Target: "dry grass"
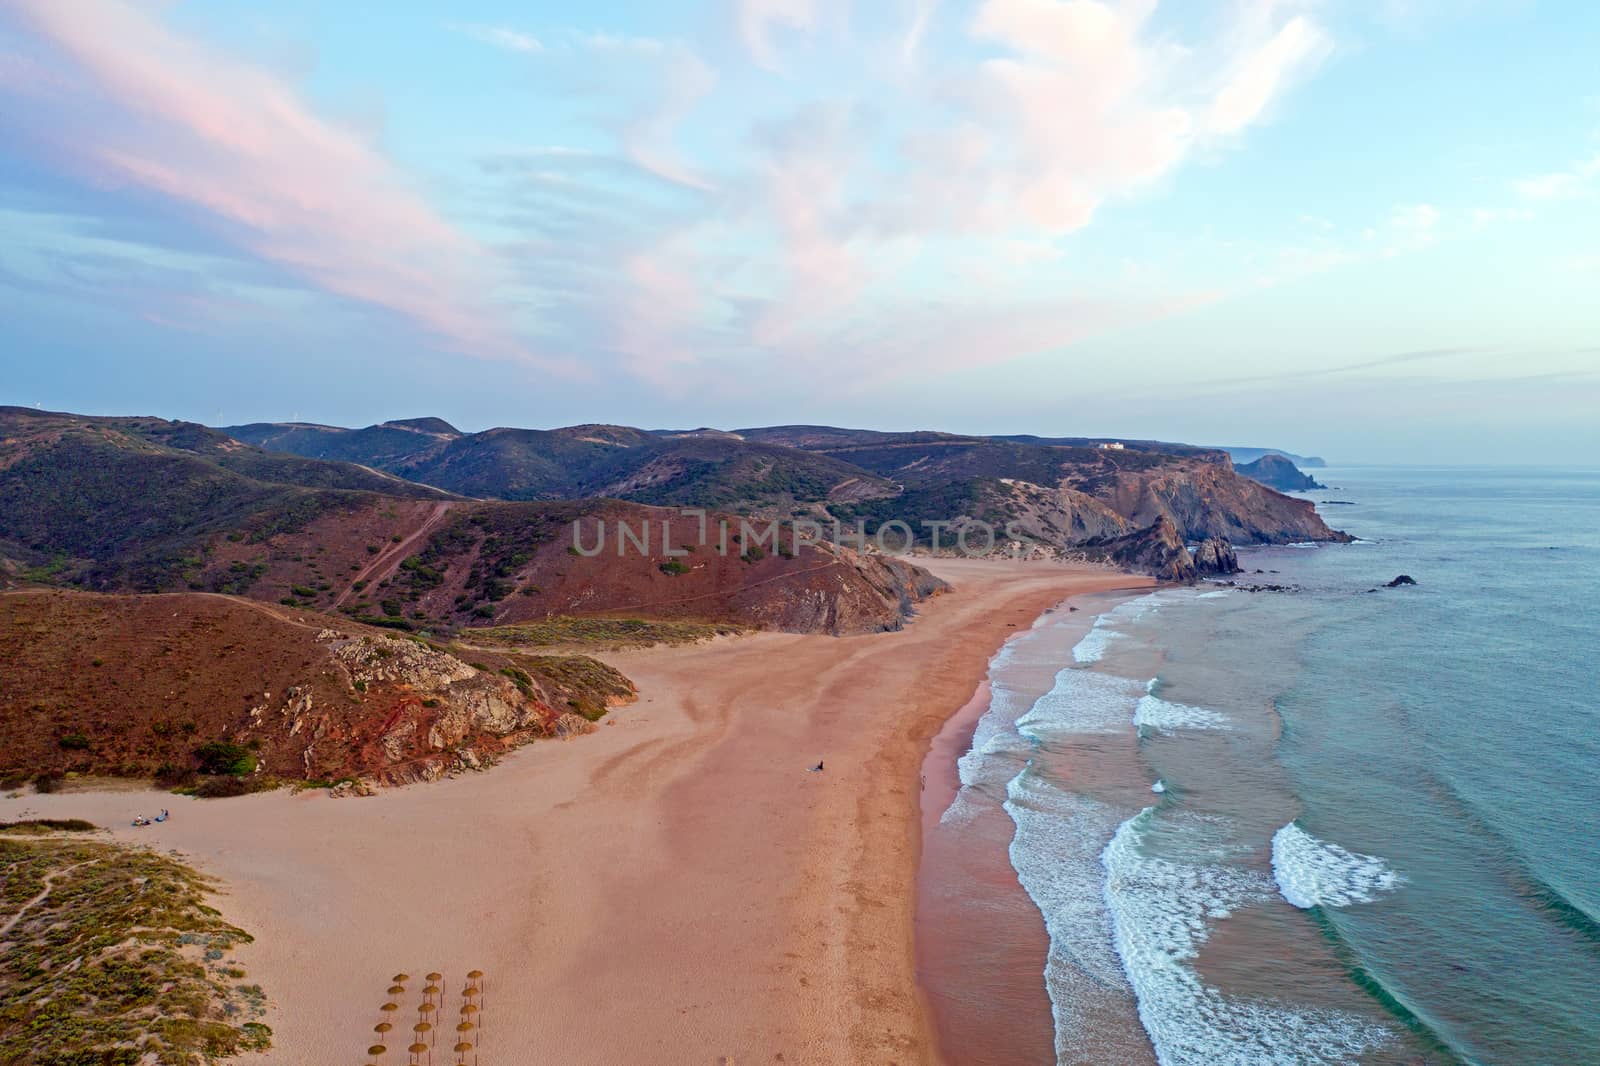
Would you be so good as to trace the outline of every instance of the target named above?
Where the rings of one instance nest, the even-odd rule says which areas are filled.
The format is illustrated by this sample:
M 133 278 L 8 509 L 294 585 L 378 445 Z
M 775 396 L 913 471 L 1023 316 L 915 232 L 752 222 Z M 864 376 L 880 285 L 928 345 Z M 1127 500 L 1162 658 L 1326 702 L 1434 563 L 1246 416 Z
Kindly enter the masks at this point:
M 0 1062 L 21 1064 L 88 1063 L 191 1066 L 270 1046 L 270 1030 L 258 1021 L 266 1006 L 259 986 L 240 983 L 245 973 L 225 958 L 232 947 L 252 939 L 203 903 L 211 882 L 183 864 L 153 852 L 57 836 L 24 837 L 0 835 L 0 1054 Z
M 557 616 L 539 621 L 496 627 L 474 628 L 463 631 L 462 636 L 465 642 L 508 647 L 580 647 L 590 649 L 638 648 L 662 644 L 675 645 L 696 643 L 720 636 L 736 635 L 751 632 L 751 628 L 729 623 L 715 623 L 623 618 Z

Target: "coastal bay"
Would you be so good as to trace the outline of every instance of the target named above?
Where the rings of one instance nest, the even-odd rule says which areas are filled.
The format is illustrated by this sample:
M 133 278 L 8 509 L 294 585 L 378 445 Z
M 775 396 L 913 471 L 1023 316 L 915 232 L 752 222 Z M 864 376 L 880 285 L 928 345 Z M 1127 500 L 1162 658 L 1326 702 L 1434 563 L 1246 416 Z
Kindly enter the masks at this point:
M 317 792 L 273 792 L 217 803 L 175 800 L 173 820 L 159 827 L 126 827 L 138 799 L 126 793 L 69 793 L 0 800 L 0 816 L 84 817 L 111 828 L 113 838 L 175 850 L 226 886 L 216 905 L 257 939 L 237 952 L 271 999 L 272 1064 L 350 1058 L 367 1046 L 392 973 L 441 971 L 448 987 L 472 968 L 488 974 L 483 1049 L 503 1055 L 552 1055 L 569 1062 L 936 1061 L 937 1050 L 916 979 L 914 921 L 920 814 L 918 774 L 929 741 L 979 685 L 998 646 L 1066 596 L 1152 583 L 1102 568 L 1004 561 L 929 559 L 928 567 L 953 585 L 899 632 L 842 637 L 765 633 L 695 646 L 609 653 L 604 658 L 636 680 L 641 698 L 589 738 L 531 745 L 488 772 L 337 801 Z

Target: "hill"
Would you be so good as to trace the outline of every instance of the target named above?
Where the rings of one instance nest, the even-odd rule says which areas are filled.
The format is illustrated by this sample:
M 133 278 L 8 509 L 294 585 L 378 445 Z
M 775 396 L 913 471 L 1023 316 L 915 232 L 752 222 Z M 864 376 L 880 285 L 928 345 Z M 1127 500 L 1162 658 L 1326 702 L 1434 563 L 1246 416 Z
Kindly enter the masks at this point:
M 451 498 L 444 492 L 350 464 L 310 460 L 248 446 L 206 426 L 148 418 L 93 418 L 0 407 L 0 560 L 10 560 L 14 569 L 91 588 L 125 588 L 150 591 L 183 586 L 197 567 L 203 546 L 223 536 L 258 544 L 321 516 L 392 501 L 400 505 Z
M 1280 449 L 1251 447 L 1228 447 L 1224 449 L 1236 463 L 1243 464 L 1253 462 L 1267 455 L 1275 455 L 1282 456 L 1300 468 L 1325 468 L 1327 464 L 1323 458 L 1316 456 L 1303 456 Z
M 352 777 L 390 783 L 432 778 L 450 770 L 484 765 L 506 749 L 533 739 L 586 732 L 611 704 L 633 698 L 628 679 L 592 659 L 573 656 L 527 656 L 484 647 L 465 650 L 410 639 L 324 615 L 221 596 L 193 594 L 134 596 L 36 590 L 0 594 L 0 776 L 79 772 L 191 780 L 222 751 L 244 774 L 242 785 L 268 778 L 329 781 Z
M 1302 471 L 1289 459 L 1281 455 L 1269 453 L 1252 462 L 1239 465 L 1237 469 L 1240 474 L 1260 483 L 1283 492 L 1312 490 L 1326 487 Z
M 638 614 L 786 629 L 852 632 L 898 628 L 916 601 L 941 587 L 916 567 L 817 543 L 733 550 L 731 559 L 707 548 L 690 560 L 671 554 L 659 538 L 663 522 L 679 521 L 676 537 L 689 540 L 688 520 L 672 512 L 606 499 L 561 503 L 472 501 L 353 465 L 265 452 L 211 430 L 155 420 L 88 419 L 8 412 L 0 442 L 0 584 L 43 584 L 103 591 L 196 591 L 238 595 L 287 606 L 341 611 L 389 628 L 448 633 L 469 625 L 508 624 L 555 615 Z M 603 522 L 613 530 L 653 531 L 651 547 L 591 558 L 571 552 L 573 524 Z M 669 499 L 674 479 L 666 471 L 653 487 Z M 837 464 L 825 457 L 806 456 L 818 469 Z M 688 450 L 716 443 L 690 440 L 673 445 Z M 739 517 L 724 516 L 737 533 Z
M 0 594 L 0 727 L 7 737 L 0 774 L 82 772 L 185 779 L 207 765 L 206 744 L 234 745 L 247 774 L 309 780 L 360 777 L 392 782 L 434 777 L 450 769 L 477 766 L 526 739 L 583 732 L 610 704 L 633 696 L 627 679 L 593 660 L 471 649 L 470 663 L 450 650 L 322 615 L 220 596 L 196 595 L 121 596 L 55 591 L 26 591 Z
M 223 431 L 253 444 L 311 457 L 336 458 L 371 466 L 405 478 L 469 496 L 528 501 L 615 496 L 649 504 L 723 508 L 742 511 L 791 507 L 800 503 L 892 493 L 893 489 L 858 470 L 807 451 L 743 441 L 735 435 L 706 430 L 658 433 L 611 425 L 583 425 L 551 430 L 497 428 L 474 434 L 428 434 L 397 428 L 394 422 L 359 430 L 268 424 L 230 427 Z
M 653 433 L 612 426 L 543 431 L 499 429 L 452 439 L 386 468 L 400 475 L 476 496 L 523 499 L 611 496 L 649 504 L 706 507 L 784 517 L 796 514 L 865 525 L 869 531 L 895 519 L 910 524 L 925 546 L 935 546 L 923 523 L 945 522 L 953 532 L 980 522 L 1017 532 L 1020 542 L 1059 553 L 1145 529 L 1161 515 L 1172 521 L 1180 537 L 1193 542 L 1221 536 L 1247 544 L 1343 539 L 1305 502 L 1284 498 L 1237 474 L 1225 451 L 1160 441 L 1123 441 L 1113 450 L 1098 438 L 982 437 L 928 431 L 901 433 L 806 425 Z M 382 466 L 386 457 L 371 454 L 362 459 Z

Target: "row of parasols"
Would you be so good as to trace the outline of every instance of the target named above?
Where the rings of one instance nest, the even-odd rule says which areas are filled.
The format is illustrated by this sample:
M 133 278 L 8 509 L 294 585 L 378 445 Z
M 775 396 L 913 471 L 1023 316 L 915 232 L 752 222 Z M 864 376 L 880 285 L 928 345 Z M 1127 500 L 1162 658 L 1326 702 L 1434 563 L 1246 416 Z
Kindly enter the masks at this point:
M 400 1005 L 412 977 L 403 973 L 393 975 L 385 1002 L 379 1007 L 380 1019 L 374 1027 L 377 1039 L 366 1051 L 372 1066 L 384 1066 L 388 1063 L 398 1063 L 398 1058 L 388 1059 L 391 1041 L 397 1045 L 408 1037 L 404 1028 L 409 1024 L 411 1043 L 404 1048 L 408 1066 L 433 1066 L 435 1052 L 440 1051 L 442 1064 L 453 1062 L 457 1066 L 478 1066 L 478 1050 L 483 1034 L 486 981 L 482 971 L 474 969 L 467 973 L 457 1010 L 458 1021 L 453 1024 L 454 1045 L 451 1044 L 451 1024 L 445 1013 L 444 975 L 436 971 L 426 974 L 420 1001 L 414 1009 L 416 1020 L 409 1023 L 401 1017 L 409 1011 Z

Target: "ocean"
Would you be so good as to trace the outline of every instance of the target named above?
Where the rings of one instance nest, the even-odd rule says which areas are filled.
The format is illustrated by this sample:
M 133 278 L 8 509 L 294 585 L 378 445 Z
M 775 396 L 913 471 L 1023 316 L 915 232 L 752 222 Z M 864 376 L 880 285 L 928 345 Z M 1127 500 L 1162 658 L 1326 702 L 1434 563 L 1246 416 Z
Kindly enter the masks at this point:
M 934 983 L 942 1031 L 956 1061 L 1050 1061 L 1065 1063 L 1255 1064 L 1260 1063 L 1600 1064 L 1600 709 L 1590 679 L 1600 647 L 1600 470 L 1387 467 L 1317 470 L 1330 489 L 1309 492 L 1331 524 L 1359 536 L 1359 543 L 1243 550 L 1238 585 L 1283 585 L 1287 592 L 1208 584 L 1126 597 L 1081 613 L 1051 612 L 994 657 L 988 705 L 959 764 L 960 788 L 929 833 L 924 862 L 953 864 L 1000 839 L 1023 892 L 1008 904 L 992 878 L 944 876 L 932 902 L 975 929 L 1020 923 L 1044 932 L 1042 976 L 1028 951 L 970 949 Z M 1049 1011 L 1049 1029 L 1036 1044 L 1006 1042 L 1029 1010 Z M 1382 587 L 1400 573 L 1415 577 L 1415 586 Z

